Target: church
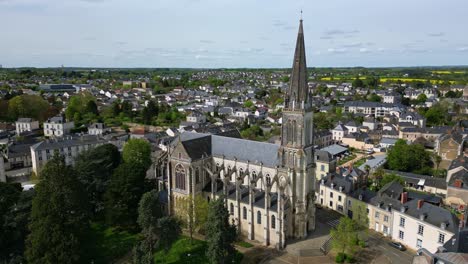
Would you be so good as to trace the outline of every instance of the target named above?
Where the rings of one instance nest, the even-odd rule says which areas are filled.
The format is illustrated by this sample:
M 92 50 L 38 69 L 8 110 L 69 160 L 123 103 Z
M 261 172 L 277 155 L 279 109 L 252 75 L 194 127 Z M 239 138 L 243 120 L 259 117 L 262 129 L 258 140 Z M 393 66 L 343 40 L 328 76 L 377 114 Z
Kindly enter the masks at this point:
M 167 170 L 168 180 L 168 203 L 170 214 L 174 213 L 179 199 L 186 196 L 203 195 L 208 201 L 222 197 L 230 214 L 230 222 L 234 223 L 243 237 L 263 243 L 264 245 L 284 248 L 289 238 L 304 238 L 315 229 L 315 208 L 314 204 L 315 182 L 315 169 L 313 139 L 313 117 L 311 96 L 308 86 L 303 26 L 302 19 L 300 21 L 289 87 L 285 95 L 282 115 L 281 144 L 276 144 L 246 140 L 230 136 L 228 133 L 215 135 L 195 133 L 182 133 L 173 148 L 169 149 Z

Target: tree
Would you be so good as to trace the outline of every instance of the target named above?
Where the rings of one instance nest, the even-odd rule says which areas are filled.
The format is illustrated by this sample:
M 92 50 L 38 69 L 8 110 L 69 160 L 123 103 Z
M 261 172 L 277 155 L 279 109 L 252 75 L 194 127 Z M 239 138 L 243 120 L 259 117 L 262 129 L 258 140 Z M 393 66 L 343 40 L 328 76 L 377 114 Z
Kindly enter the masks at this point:
M 83 188 L 77 179 L 75 171 L 70 167 L 65 164 L 64 158 L 55 153 L 54 157 L 46 164 L 41 173 L 41 180 L 35 187 L 36 194 L 33 199 L 32 206 L 30 229 L 30 233 L 27 240 L 26 255 L 28 263 L 78 263 L 83 261 L 82 246 L 84 242 L 84 235 L 89 227 L 89 213 Z
M 440 156 L 435 152 L 434 152 L 431 157 L 433 161 L 436 166 L 436 169 L 438 172 L 440 164 L 442 161 L 442 157 Z
M 418 96 L 416 100 L 419 104 L 425 103 L 427 100 L 427 96 L 423 93 L 422 93 L 419 95 Z
M 93 114 L 97 116 L 98 115 L 99 115 L 98 109 L 97 105 L 94 100 L 91 100 L 87 102 L 85 110 L 85 113 Z
M 389 174 L 385 174 L 382 179 L 381 183 L 381 187 L 382 187 L 391 182 L 395 181 L 404 186 L 405 182 L 402 177 L 399 176 L 393 173 Z
M 138 217 L 137 221 L 142 230 L 142 233 L 145 239 L 144 243 L 147 251 L 151 252 L 151 256 L 154 249 L 157 241 L 160 235 L 157 224 L 159 219 L 161 218 L 163 214 L 161 206 L 159 202 L 159 194 L 157 190 L 153 190 L 145 193 L 140 200 L 138 210 Z
M 229 224 L 229 215 L 228 211 L 224 205 L 224 198 L 223 197 L 211 202 L 209 205 L 206 227 L 207 249 L 206 254 L 210 263 L 215 264 L 222 263 L 220 264 L 231 263 L 234 256 L 235 251 L 232 245 L 236 238 L 236 231 L 235 227 Z
M 192 196 L 190 195 L 183 198 L 177 202 L 177 209 L 179 218 L 184 225 L 188 230 L 190 235 L 190 240 L 192 244 L 194 230 L 195 231 L 204 226 L 206 222 L 208 210 L 208 204 L 207 200 L 200 195 Z
M 356 88 L 360 88 L 364 87 L 364 83 L 359 77 L 358 75 L 353 81 L 352 84 L 352 86 L 355 90 Z
M 87 92 L 83 92 L 76 95 L 70 97 L 70 99 L 66 111 L 65 109 L 65 114 L 67 119 L 71 120 L 75 118 L 76 113 L 80 114 L 77 116 L 84 116 L 87 112 L 88 108 L 92 111 L 97 113 L 97 107 L 94 102 L 94 105 L 89 102 L 93 101 L 93 103 L 95 99 L 93 95 Z M 96 109 L 93 108 L 95 107 Z
M 9 254 L 11 250 L 9 247 L 12 242 L 10 236 L 10 230 L 4 226 L 8 214 L 17 202 L 21 194 L 22 189 L 20 184 L 12 184 L 8 183 L 0 182 L 0 259 L 2 262 L 9 259 Z M 4 158 L 0 154 L 0 158 Z
M 425 116 L 427 120 L 427 125 L 430 126 L 434 126 L 446 124 L 450 121 L 450 117 L 448 114 L 448 109 L 445 105 L 438 103 L 436 104 L 430 108 L 428 110 L 425 114 Z
M 11 120 L 15 120 L 21 117 L 28 117 L 36 119 L 40 121 L 46 120 L 49 116 L 46 115 L 48 111 L 49 107 L 49 103 L 41 97 L 37 95 L 29 95 L 26 94 L 22 95 L 16 96 L 9 101 L 8 106 L 8 115 Z
M 114 170 L 120 163 L 120 154 L 118 148 L 111 144 L 105 144 L 82 153 L 78 156 L 75 162 L 75 169 L 77 172 L 78 179 L 83 185 L 89 200 L 91 207 L 92 213 L 98 213 L 102 211 L 104 207 L 104 194 L 107 188 L 109 181 Z
M 387 160 L 387 165 L 391 170 L 395 170 L 407 172 L 413 172 L 418 173 L 432 167 L 432 164 L 430 156 L 428 152 L 426 152 L 423 146 L 419 144 L 414 144 L 408 145 L 405 140 L 399 139 L 392 148 L 388 151 Z
M 104 197 L 105 203 L 105 210 L 106 222 L 110 225 L 116 225 L 121 227 L 130 229 L 135 227 L 138 215 L 138 205 L 141 197 L 145 190 L 145 183 L 146 169 L 136 163 L 132 163 L 124 162 L 117 167 L 111 177 Z
M 345 217 L 341 217 L 338 225 L 330 231 L 332 239 L 332 247 L 338 252 L 344 254 L 348 254 L 353 255 L 356 251 L 358 239 L 358 231 L 355 224 L 351 218 Z
M 10 209 L 4 216 L 3 223 L 3 227 L 0 226 L 0 262 L 4 263 L 25 263 L 24 257 L 25 243 L 26 239 L 29 234 L 29 229 L 28 227 L 30 218 L 32 203 L 32 199 L 34 196 L 34 190 L 33 189 L 26 191 L 22 191 L 14 205 L 10 207 Z M 8 242 L 5 246 L 2 241 Z
M 158 227 L 160 234 L 160 238 L 159 243 L 162 248 L 167 252 L 170 248 L 173 242 L 177 240 L 180 235 L 181 231 L 180 226 L 178 222 L 175 218 L 168 216 L 167 216 L 158 220 Z
M 137 165 L 142 167 L 145 171 L 150 168 L 151 162 L 151 148 L 150 144 L 146 141 L 142 139 L 129 139 L 124 146 L 123 150 L 123 154 L 122 154 L 124 162 L 129 163 L 133 163 Z
M 372 94 L 368 96 L 368 100 L 374 102 L 381 102 L 382 98 L 376 94 L 374 93 L 372 93 Z

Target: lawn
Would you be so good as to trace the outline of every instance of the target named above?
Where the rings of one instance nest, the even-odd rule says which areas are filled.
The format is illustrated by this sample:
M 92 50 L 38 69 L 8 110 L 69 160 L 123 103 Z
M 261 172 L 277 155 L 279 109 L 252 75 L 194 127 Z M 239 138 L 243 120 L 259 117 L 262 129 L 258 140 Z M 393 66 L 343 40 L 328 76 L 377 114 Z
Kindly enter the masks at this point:
M 347 157 L 341 159 L 338 161 L 338 165 L 341 165 L 355 158 L 356 158 L 356 154 L 352 154 L 348 156 L 345 156 Z
M 112 263 L 116 260 L 124 256 L 131 251 L 133 247 L 139 239 L 139 235 L 130 233 L 126 231 L 117 230 L 116 228 L 109 227 L 102 224 L 94 223 L 91 226 L 91 230 L 88 236 L 86 248 L 90 263 L 92 261 L 97 264 L 102 263 Z
M 185 263 L 196 264 L 209 263 L 205 255 L 205 251 L 207 248 L 207 243 L 204 241 L 194 239 L 192 244 L 190 244 L 190 238 L 183 236 L 175 242 L 167 253 L 162 250 L 157 251 L 154 256 L 154 263 L 180 264 Z M 234 263 L 240 263 L 242 257 L 241 253 L 237 252 L 236 258 Z

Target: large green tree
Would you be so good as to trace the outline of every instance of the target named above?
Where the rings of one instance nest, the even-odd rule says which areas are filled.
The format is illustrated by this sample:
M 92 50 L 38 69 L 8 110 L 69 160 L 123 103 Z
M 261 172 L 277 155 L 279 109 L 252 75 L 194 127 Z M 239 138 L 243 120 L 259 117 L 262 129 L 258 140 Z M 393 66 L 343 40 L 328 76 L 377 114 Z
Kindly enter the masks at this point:
M 206 253 L 209 262 L 213 264 L 218 264 L 231 263 L 235 255 L 235 251 L 232 244 L 236 238 L 236 231 L 235 227 L 229 223 L 229 215 L 228 211 L 224 205 L 224 201 L 223 197 L 209 203 L 209 207 L 206 225 L 206 235 L 208 247 Z
M 130 139 L 124 146 L 123 150 L 123 154 L 122 154 L 124 162 L 129 163 L 135 164 L 142 167 L 145 171 L 150 167 L 151 163 L 151 146 L 146 140 L 142 139 Z
M 91 111 L 91 115 L 95 113 L 95 110 L 97 111 L 97 107 L 96 105 L 96 110 L 93 105 L 88 103 L 91 101 L 94 101 L 95 99 L 93 95 L 87 92 L 83 92 L 78 94 L 71 97 L 70 98 L 67 108 L 65 111 L 66 117 L 67 119 L 71 120 L 75 118 L 77 113 L 79 116 L 83 116 L 88 113 L 86 112 L 89 110 Z
M 355 222 L 351 219 L 347 217 L 341 217 L 338 225 L 330 231 L 332 239 L 332 247 L 339 253 L 347 254 L 352 255 L 355 253 L 357 247 L 358 237 L 358 228 Z
M 111 144 L 104 144 L 80 154 L 77 158 L 75 164 L 75 168 L 79 180 L 83 185 L 86 191 L 93 212 L 97 213 L 101 212 L 104 206 L 103 204 L 104 200 L 104 194 L 111 176 L 116 167 L 120 164 L 120 154 L 117 147 Z
M 33 118 L 37 120 L 42 121 L 46 120 L 50 116 L 47 116 L 48 111 L 49 107 L 49 103 L 40 96 L 36 95 L 27 95 L 25 94 L 17 96 L 8 101 L 8 115 L 11 120 L 15 120 L 21 117 L 28 117 Z
M 401 171 L 408 172 L 420 173 L 426 171 L 432 167 L 432 163 L 430 155 L 428 152 L 426 152 L 423 146 L 419 144 L 407 144 L 405 140 L 399 139 L 395 144 L 395 146 L 388 151 L 387 161 L 387 165 L 389 169 Z
M 3 226 L 1 227 L 0 236 L 0 247 L 0 263 L 23 263 L 25 262 L 24 258 L 25 242 L 30 230 L 28 227 L 30 218 L 32 203 L 32 199 L 34 195 L 34 189 L 30 190 L 21 192 L 18 199 L 13 206 L 11 206 L 9 211 L 4 215 Z M 7 244 L 3 244 L 4 241 Z
M 203 196 L 199 195 L 193 196 L 190 195 L 178 200 L 176 208 L 179 218 L 184 225 L 187 229 L 190 235 L 190 241 L 192 244 L 193 238 L 193 233 L 198 229 L 203 227 L 206 223 L 208 211 L 208 202 Z
M 142 231 L 148 251 L 153 252 L 155 246 L 160 234 L 158 227 L 158 221 L 163 215 L 162 207 L 159 201 L 159 194 L 157 190 L 153 190 L 149 192 L 146 192 L 142 197 L 139 203 L 138 212 L 138 217 L 137 221 Z
M 89 227 L 89 212 L 84 191 L 80 182 L 77 180 L 75 171 L 70 167 L 65 164 L 64 158 L 60 156 L 56 153 L 52 159 L 46 164 L 41 173 L 41 181 L 35 186 L 36 194 L 32 202 L 32 207 L 30 229 L 30 233 L 27 240 L 26 256 L 28 263 L 79 263 L 84 262 L 82 248 L 84 242 L 84 235 Z
M 113 225 L 131 229 L 136 227 L 136 223 L 138 215 L 138 205 L 142 195 L 145 191 L 145 183 L 146 169 L 136 163 L 132 163 L 124 162 L 117 167 L 110 179 L 105 195 L 105 213 L 106 221 L 109 225 Z

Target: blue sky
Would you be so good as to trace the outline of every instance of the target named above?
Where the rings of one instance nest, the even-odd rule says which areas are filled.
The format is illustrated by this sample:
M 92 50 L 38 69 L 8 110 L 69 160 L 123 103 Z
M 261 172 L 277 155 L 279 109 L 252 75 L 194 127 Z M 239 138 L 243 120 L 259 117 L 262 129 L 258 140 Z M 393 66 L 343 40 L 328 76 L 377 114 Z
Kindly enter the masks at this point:
M 329 0 L 325 1 L 307 0 L 300 1 L 288 0 L 66 0 L 0 0 L 0 63 L 5 67 L 29 66 L 40 67 L 70 66 L 111 67 L 291 67 L 300 12 L 302 8 L 303 12 L 308 67 L 366 66 L 464 65 L 468 64 L 468 40 L 466 16 L 468 0 Z

